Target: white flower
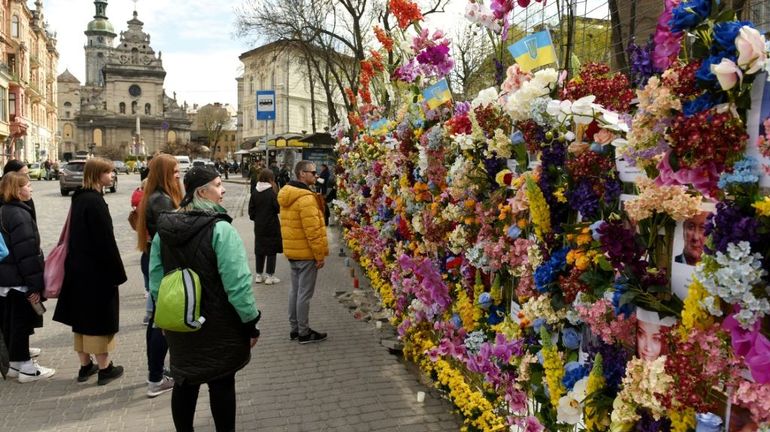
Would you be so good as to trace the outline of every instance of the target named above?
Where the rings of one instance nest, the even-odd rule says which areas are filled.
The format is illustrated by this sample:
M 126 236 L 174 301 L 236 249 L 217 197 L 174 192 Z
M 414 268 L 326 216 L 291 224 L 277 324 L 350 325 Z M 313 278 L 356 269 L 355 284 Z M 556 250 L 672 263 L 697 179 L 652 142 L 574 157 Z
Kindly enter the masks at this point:
M 571 110 L 573 117 L 573 121 L 577 124 L 582 124 L 586 125 L 591 123 L 594 119 L 595 114 L 602 108 L 598 105 L 593 103 L 596 97 L 595 95 L 589 95 L 572 102 Z
M 726 58 L 722 58 L 721 63 L 714 65 L 713 63 L 710 67 L 711 72 L 716 76 L 723 91 L 731 90 L 735 85 L 741 81 L 743 75 L 739 67 L 732 61 Z
M 481 106 L 485 107 L 492 104 L 497 100 L 499 96 L 496 87 L 490 87 L 480 91 L 476 97 L 472 102 L 472 107 L 475 108 Z
M 603 108 L 599 110 L 603 113 L 601 118 L 604 123 L 603 127 L 606 129 L 618 132 L 629 133 L 629 127 L 627 123 L 621 119 L 619 114 L 613 111 Z
M 575 383 L 573 389 L 564 396 L 559 399 L 559 405 L 557 409 L 557 422 L 573 425 L 577 424 L 581 419 L 583 410 L 582 403 L 586 397 L 586 389 L 588 377 L 584 377 Z
M 475 146 L 472 136 L 465 134 L 459 134 L 457 135 L 452 135 L 451 137 L 458 145 L 462 150 L 474 150 Z
M 765 43 L 765 38 L 755 29 L 749 26 L 743 26 L 740 30 L 738 35 L 735 40 L 735 44 L 739 54 L 737 61 L 738 65 L 748 74 L 753 74 L 759 71 L 765 64 L 767 60 L 767 53 Z

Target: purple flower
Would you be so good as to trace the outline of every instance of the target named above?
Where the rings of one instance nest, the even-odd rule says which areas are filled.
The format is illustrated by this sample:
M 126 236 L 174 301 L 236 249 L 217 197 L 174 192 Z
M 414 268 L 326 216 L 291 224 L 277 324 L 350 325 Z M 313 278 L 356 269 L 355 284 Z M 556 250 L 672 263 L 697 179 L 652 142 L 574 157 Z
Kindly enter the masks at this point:
M 599 200 L 591 184 L 590 180 L 586 179 L 581 179 L 576 187 L 568 193 L 568 201 L 571 207 L 582 215 L 585 219 L 594 219 L 597 215 L 600 209 Z
M 638 45 L 631 41 L 627 50 L 631 64 L 630 69 L 632 80 L 636 87 L 641 88 L 645 86 L 650 77 L 659 72 L 654 66 L 652 59 L 652 55 L 654 47 L 654 43 L 651 39 L 645 46 Z
M 400 66 L 395 69 L 392 76 L 394 79 L 410 83 L 412 82 L 419 76 L 420 72 L 419 66 L 414 59 Z
M 620 346 L 605 344 L 598 340 L 595 344 L 589 344 L 588 353 L 590 360 L 586 365 L 588 370 L 592 369 L 595 356 L 599 352 L 602 356 L 602 371 L 606 382 L 605 387 L 606 393 L 610 398 L 614 398 L 618 393 L 621 381 L 625 374 L 626 364 L 631 357 L 630 353 Z
M 469 113 L 471 107 L 471 103 L 467 101 L 461 101 L 463 102 L 458 102 L 456 103 L 454 109 L 455 107 L 454 116 L 458 116 Z
M 641 419 L 637 422 L 634 430 L 637 432 L 650 432 L 671 431 L 671 420 L 665 417 L 660 418 L 659 420 L 655 420 L 653 416 L 650 413 L 648 409 L 640 409 L 639 412 Z
M 707 221 L 705 229 L 705 234 L 711 237 L 714 248 L 712 251 L 707 245 L 706 252 L 712 254 L 716 251 L 727 253 L 727 248 L 730 243 L 738 244 L 741 240 L 749 242 L 755 251 L 767 239 L 766 235 L 758 236 L 757 231 L 759 227 L 759 221 L 750 215 L 743 214 L 738 205 L 731 201 L 722 201 L 717 204 L 717 210 L 715 214 L 710 215 Z

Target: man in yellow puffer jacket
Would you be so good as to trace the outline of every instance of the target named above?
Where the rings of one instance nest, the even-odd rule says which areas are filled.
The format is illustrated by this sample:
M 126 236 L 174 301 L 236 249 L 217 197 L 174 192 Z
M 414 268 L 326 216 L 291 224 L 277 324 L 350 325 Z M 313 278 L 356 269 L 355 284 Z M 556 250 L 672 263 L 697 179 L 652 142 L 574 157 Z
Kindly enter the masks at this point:
M 310 188 L 316 181 L 316 168 L 313 162 L 304 160 L 297 163 L 294 170 L 296 180 L 291 181 L 280 190 L 277 197 L 280 208 L 280 221 L 284 255 L 290 260 L 292 286 L 289 295 L 289 319 L 291 328 L 290 340 L 298 339 L 300 344 L 324 341 L 328 335 L 309 328 L 309 305 L 314 292 L 318 270 L 324 266 L 325 258 L 328 254 L 328 246 L 324 221 L 324 209 L 323 200 L 320 195 L 313 192 Z

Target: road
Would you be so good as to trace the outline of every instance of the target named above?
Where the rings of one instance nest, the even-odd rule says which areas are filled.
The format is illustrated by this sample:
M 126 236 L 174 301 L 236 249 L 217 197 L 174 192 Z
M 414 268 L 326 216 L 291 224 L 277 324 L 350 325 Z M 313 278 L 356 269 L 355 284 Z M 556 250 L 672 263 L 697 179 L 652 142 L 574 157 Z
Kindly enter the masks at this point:
M 263 313 L 260 341 L 252 351 L 252 361 L 236 376 L 237 406 L 237 429 L 244 431 L 387 431 L 459 431 L 460 424 L 450 405 L 433 390 L 423 386 L 398 358 L 388 353 L 379 343 L 379 332 L 372 323 L 357 321 L 334 296 L 335 291 L 352 289 L 350 273 L 342 258 L 333 253 L 321 271 L 311 307 L 311 324 L 316 330 L 329 332 L 329 339 L 323 343 L 302 345 L 289 341 L 286 307 L 289 272 L 287 259 L 279 255 L 276 274 L 283 282 L 273 286 L 255 285 L 254 290 L 258 306 Z M 0 432 L 167 431 L 173 430 L 169 393 L 150 400 L 146 396 L 145 328 L 141 323 L 144 312 L 144 292 L 134 234 L 127 222 L 130 194 L 139 184 L 138 175 L 121 174 L 117 193 L 104 195 L 113 217 L 115 234 L 129 279 L 120 289 L 120 330 L 113 359 L 127 368 L 124 377 L 105 386 L 97 386 L 94 379 L 85 384 L 75 383 L 79 363 L 73 350 L 70 328 L 51 321 L 55 300 L 48 301 L 44 327 L 31 337 L 31 345 L 44 349 L 39 361 L 43 365 L 57 369 L 56 375 L 48 380 L 25 384 L 0 380 Z M 36 206 L 43 250 L 48 253 L 56 242 L 70 206 L 71 197 L 61 197 L 57 182 L 33 181 L 33 196 Z M 225 205 L 243 239 L 253 268 L 253 244 L 252 223 L 243 214 L 249 186 L 226 182 Z M 195 422 L 196 431 L 214 431 L 206 389 L 201 390 Z M 329 228 L 330 251 L 339 251 L 339 232 Z M 423 403 L 416 402 L 417 391 L 428 392 Z

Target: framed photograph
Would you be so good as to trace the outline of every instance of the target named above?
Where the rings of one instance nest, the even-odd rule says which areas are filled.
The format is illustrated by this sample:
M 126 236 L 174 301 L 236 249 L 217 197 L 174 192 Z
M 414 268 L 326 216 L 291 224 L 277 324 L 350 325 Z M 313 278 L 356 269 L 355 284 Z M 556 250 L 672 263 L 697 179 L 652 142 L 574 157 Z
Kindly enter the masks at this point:
M 767 82 L 767 73 L 764 72 L 757 75 L 753 83 L 751 91 L 751 108 L 747 113 L 747 121 L 746 125 L 749 138 L 746 149 L 746 155 L 751 157 L 758 161 L 759 165 L 760 177 L 759 186 L 765 188 L 770 188 L 770 158 L 762 156 L 757 145 L 758 137 L 766 134 L 764 123 L 770 116 L 770 83 Z
M 616 156 L 616 165 L 618 172 L 619 177 L 622 182 L 632 183 L 636 182 L 637 178 L 642 177 L 647 177 L 644 171 L 638 167 L 630 165 L 622 156 Z
M 671 270 L 671 282 L 672 292 L 682 300 L 686 299 L 689 286 L 692 281 L 692 276 L 696 265 L 700 260 L 706 240 L 705 229 L 706 221 L 709 215 L 715 212 L 715 204 L 706 202 L 701 204 L 701 212 L 693 217 L 677 224 L 674 234 Z
M 663 339 L 661 331 L 664 327 L 671 327 L 676 323 L 676 319 L 672 317 L 661 318 L 658 312 L 646 310 L 637 306 L 636 311 L 637 322 L 636 335 L 636 351 L 637 357 L 646 361 L 655 361 L 659 356 L 668 354 L 668 345 Z

